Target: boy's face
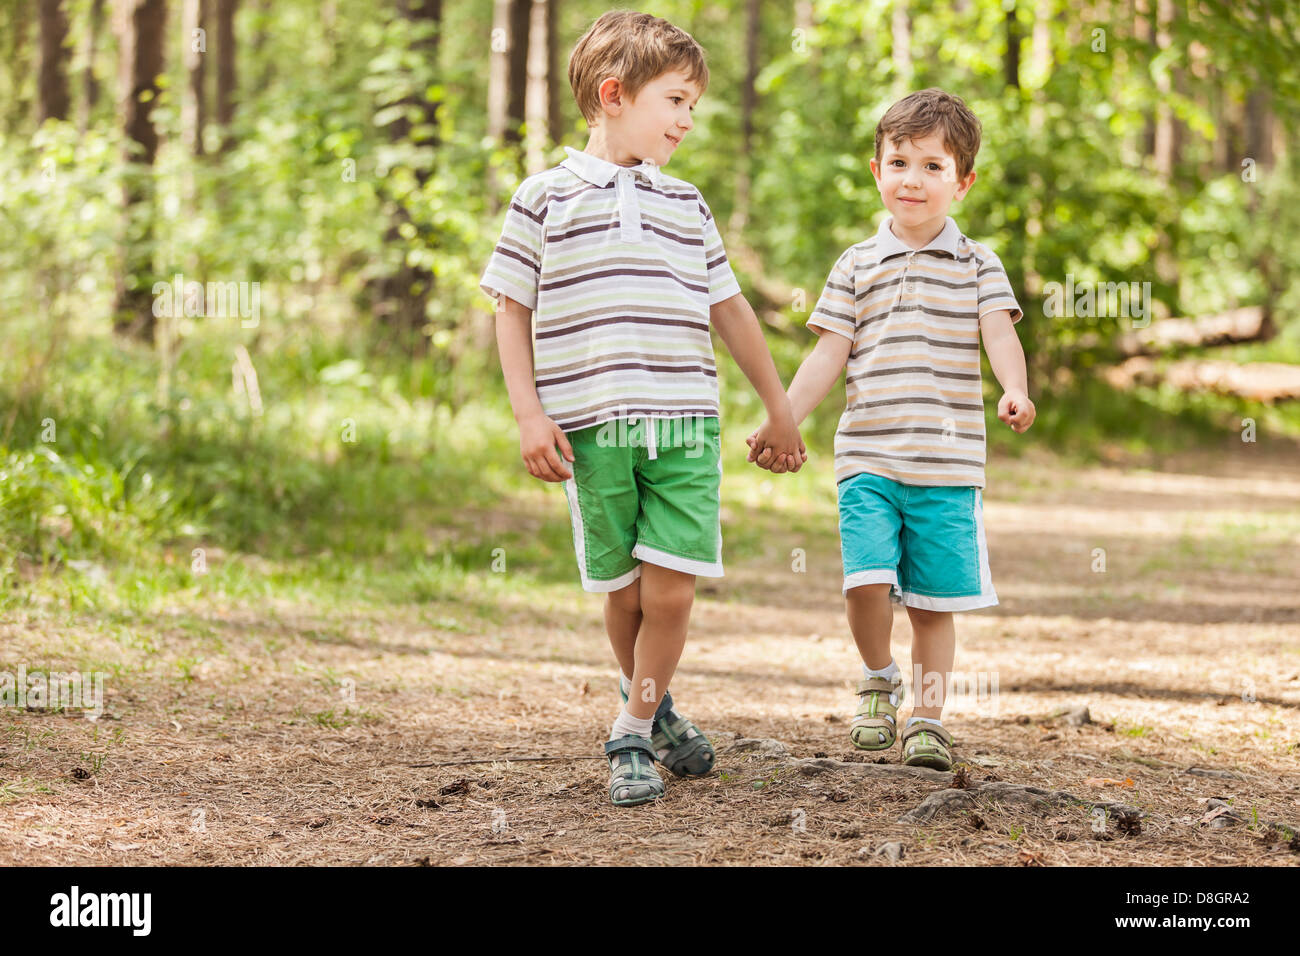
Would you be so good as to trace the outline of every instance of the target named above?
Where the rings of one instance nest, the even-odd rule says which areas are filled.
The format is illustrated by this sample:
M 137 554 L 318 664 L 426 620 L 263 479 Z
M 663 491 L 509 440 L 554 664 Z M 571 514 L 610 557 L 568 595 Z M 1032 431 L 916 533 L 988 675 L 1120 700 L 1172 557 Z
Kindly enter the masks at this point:
M 700 96 L 699 88 L 680 70 L 665 72 L 648 83 L 632 99 L 620 94 L 617 112 L 606 108 L 610 134 L 616 136 L 625 150 L 638 160 L 649 160 L 659 167 L 666 164 L 693 126 L 692 111 Z
M 975 180 L 974 170 L 958 181 L 956 162 L 937 131 L 918 139 L 892 143 L 887 136 L 882 144 L 882 155 L 879 161 L 873 157 L 870 166 L 885 205 L 897 224 L 909 231 L 925 231 L 932 227 L 940 230 L 952 203 L 963 198 Z

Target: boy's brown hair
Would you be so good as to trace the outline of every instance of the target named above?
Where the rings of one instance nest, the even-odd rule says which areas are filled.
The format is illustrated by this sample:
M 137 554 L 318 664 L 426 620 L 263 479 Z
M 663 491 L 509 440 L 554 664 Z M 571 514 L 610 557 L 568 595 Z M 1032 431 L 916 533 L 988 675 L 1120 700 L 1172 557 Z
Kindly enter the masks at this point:
M 599 17 L 578 42 L 570 57 L 568 70 L 570 83 L 577 103 L 589 125 L 600 116 L 599 86 L 609 76 L 618 77 L 627 95 L 632 99 L 649 82 L 666 72 L 679 68 L 699 88 L 702 95 L 708 84 L 708 70 L 703 49 L 692 36 L 663 19 L 631 11 L 610 11 Z
M 916 140 L 937 131 L 947 149 L 956 160 L 958 180 L 964 179 L 973 168 L 975 157 L 980 147 L 981 125 L 978 119 L 960 98 L 936 88 L 929 88 L 909 95 L 893 104 L 879 121 L 875 133 L 875 157 L 878 164 L 882 155 L 882 145 L 886 136 L 894 145 L 906 140 Z

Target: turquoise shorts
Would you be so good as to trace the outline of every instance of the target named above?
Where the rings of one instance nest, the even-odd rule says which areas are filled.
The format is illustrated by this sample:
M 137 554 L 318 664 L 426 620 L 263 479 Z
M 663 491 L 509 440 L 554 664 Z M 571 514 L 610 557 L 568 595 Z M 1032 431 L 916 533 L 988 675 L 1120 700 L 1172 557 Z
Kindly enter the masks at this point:
M 983 524 L 981 488 L 970 486 L 921 486 L 904 484 L 865 472 L 843 480 L 838 485 L 839 516 L 845 592 L 862 585 L 888 583 L 893 601 L 909 606 L 938 611 L 966 610 L 999 604 L 991 579 Z

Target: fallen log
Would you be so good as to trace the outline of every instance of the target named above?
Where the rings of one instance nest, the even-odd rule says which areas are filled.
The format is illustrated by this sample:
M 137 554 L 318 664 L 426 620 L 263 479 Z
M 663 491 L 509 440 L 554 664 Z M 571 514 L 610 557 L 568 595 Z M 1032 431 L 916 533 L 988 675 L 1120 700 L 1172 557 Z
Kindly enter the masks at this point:
M 1151 359 L 1144 356 L 1135 356 L 1118 365 L 1104 369 L 1102 375 L 1108 383 L 1117 389 L 1130 389 L 1136 384 L 1155 385 L 1165 382 L 1185 391 L 1209 391 L 1269 404 L 1284 401 L 1300 400 L 1300 366 L 1281 363 L 1237 363 L 1220 360 L 1185 360 L 1172 363 L 1161 371 Z
M 1118 344 L 1121 354 L 1131 356 L 1160 354 L 1174 347 L 1208 347 L 1254 341 L 1266 341 L 1276 335 L 1276 328 L 1262 306 L 1246 306 L 1215 315 L 1193 318 L 1168 318 L 1155 321 L 1150 326 L 1120 335 Z

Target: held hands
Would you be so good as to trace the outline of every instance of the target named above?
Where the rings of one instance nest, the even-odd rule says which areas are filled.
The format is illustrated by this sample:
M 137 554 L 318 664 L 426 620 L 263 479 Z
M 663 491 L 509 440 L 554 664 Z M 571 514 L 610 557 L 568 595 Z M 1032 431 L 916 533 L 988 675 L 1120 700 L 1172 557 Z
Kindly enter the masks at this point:
M 556 449 L 556 444 L 570 463 L 575 460 L 572 448 L 564 433 L 554 421 L 543 413 L 539 412 L 519 421 L 521 455 L 531 476 L 550 482 L 561 482 L 572 478 L 572 471 L 566 468 Z
M 797 472 L 807 460 L 806 448 L 792 417 L 783 422 L 776 422 L 770 417 L 746 440 L 751 449 L 746 460 L 774 473 Z
M 1008 424 L 1016 433 L 1023 433 L 1031 426 L 1036 416 L 1036 410 L 1034 404 L 1022 390 L 1012 390 L 1005 392 L 998 404 L 998 416 L 1000 420 Z

